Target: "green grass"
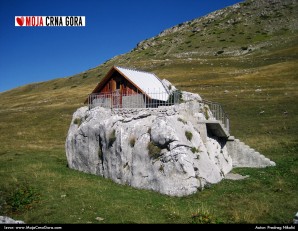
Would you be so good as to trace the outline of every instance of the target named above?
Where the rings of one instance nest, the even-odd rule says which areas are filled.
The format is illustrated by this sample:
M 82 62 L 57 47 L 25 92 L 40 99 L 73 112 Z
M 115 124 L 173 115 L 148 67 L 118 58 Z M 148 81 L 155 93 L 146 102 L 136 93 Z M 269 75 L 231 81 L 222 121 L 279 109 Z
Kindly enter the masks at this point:
M 187 139 L 187 140 L 191 141 L 192 140 L 193 134 L 189 131 L 185 131 L 185 136 Z
M 112 147 L 113 144 L 116 140 L 116 131 L 114 130 L 110 133 L 108 141 L 108 146 L 111 147 Z
M 41 83 L 28 85 L 0 94 L 0 214 L 23 220 L 27 223 L 207 223 L 231 223 L 286 224 L 291 223 L 298 206 L 297 192 L 298 188 L 298 69 L 297 65 L 298 51 L 297 34 L 290 32 L 264 35 L 263 20 L 248 32 L 249 27 L 237 22 L 225 35 L 217 26 L 226 23 L 222 20 L 206 24 L 207 32 L 204 36 L 202 31 L 191 36 L 189 28 L 180 35 L 179 32 L 158 39 L 159 49 L 152 47 L 142 51 L 137 50 L 111 60 L 100 66 L 74 76 Z M 161 78 L 166 78 L 180 89 L 200 94 L 203 98 L 221 103 L 230 118 L 231 133 L 267 157 L 276 162 L 276 167 L 260 169 L 238 168 L 232 172 L 251 176 L 243 181 L 224 180 L 190 196 L 180 198 L 167 196 L 148 190 L 140 190 L 117 184 L 108 179 L 83 173 L 68 168 L 64 149 L 65 141 L 73 112 L 82 105 L 87 96 L 113 64 L 138 68 L 153 72 Z M 241 52 L 241 48 L 269 39 L 272 46 L 258 49 L 246 55 L 229 56 L 227 50 L 234 48 Z M 180 52 L 204 50 L 211 53 L 193 55 L 191 59 L 171 56 Z M 213 56 L 218 50 L 224 50 L 224 54 Z M 233 37 L 234 42 L 229 45 L 229 37 Z M 251 41 L 247 41 L 247 36 L 253 36 Z M 227 41 L 219 42 L 217 36 Z M 133 137 L 129 145 L 134 146 Z M 183 40 L 191 42 L 184 45 Z M 155 57 L 147 55 L 156 53 Z M 182 123 L 186 121 L 177 119 Z M 288 24 L 280 24 L 284 27 Z
M 191 150 L 193 153 L 199 153 L 200 151 L 198 148 L 194 147 L 192 147 Z
M 82 118 L 75 118 L 73 123 L 79 126 L 80 126 L 82 122 Z
M 185 124 L 187 124 L 187 121 L 183 120 L 185 119 L 179 118 L 177 120 L 182 123 Z
M 135 146 L 136 138 L 135 137 L 131 137 L 129 141 L 130 146 L 133 147 Z
M 34 189 L 39 196 L 37 200 L 31 206 L 24 210 L 16 212 L 6 207 L 1 212 L 13 217 L 24 220 L 28 223 L 138 223 L 193 223 L 193 215 L 200 209 L 212 210 L 212 216 L 224 223 L 232 222 L 245 223 L 289 223 L 296 208 L 297 202 L 295 195 L 297 191 L 296 180 L 292 175 L 297 175 L 297 158 L 286 158 L 282 161 L 277 163 L 277 167 L 265 169 L 236 169 L 238 173 L 251 175 L 247 180 L 239 181 L 233 181 L 225 180 L 220 183 L 191 196 L 180 198 L 164 196 L 154 192 L 134 189 L 128 186 L 118 185 L 107 179 L 71 170 L 66 167 L 66 160 L 63 151 L 53 150 L 49 152 L 6 153 L 0 157 L 6 164 L 1 169 L 1 178 L 7 180 L 1 182 L 1 201 L 6 200 L 14 189 L 15 185 L 25 184 Z M 105 218 L 100 222 L 96 221 L 96 217 Z M 212 222 L 218 221 L 212 218 Z
M 147 146 L 148 154 L 151 157 L 149 158 L 156 159 L 161 155 L 161 148 L 159 147 L 151 141 L 150 141 Z

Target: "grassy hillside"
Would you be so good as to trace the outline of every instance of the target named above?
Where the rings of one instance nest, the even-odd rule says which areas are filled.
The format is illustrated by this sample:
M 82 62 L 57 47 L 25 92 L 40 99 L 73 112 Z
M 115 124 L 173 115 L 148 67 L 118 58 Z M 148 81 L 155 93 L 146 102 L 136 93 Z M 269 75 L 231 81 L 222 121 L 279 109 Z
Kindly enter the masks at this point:
M 298 207 L 298 115 L 298 76 L 297 1 L 271 1 L 260 0 L 245 2 L 233 7 L 227 8 L 202 18 L 181 24 L 162 33 L 155 37 L 139 43 L 131 52 L 114 58 L 95 68 L 70 77 L 24 86 L 0 94 L 0 214 L 23 220 L 27 223 L 218 223 L 290 223 Z M 168 197 L 154 192 L 134 189 L 130 187 L 118 185 L 107 179 L 67 169 L 64 145 L 72 114 L 84 101 L 96 84 L 114 64 L 122 66 L 138 68 L 154 72 L 161 78 L 166 78 L 180 89 L 198 93 L 204 98 L 220 102 L 229 114 L 232 134 L 274 161 L 278 166 L 264 169 L 237 168 L 232 171 L 251 176 L 242 181 L 225 180 L 194 195 L 182 198 Z

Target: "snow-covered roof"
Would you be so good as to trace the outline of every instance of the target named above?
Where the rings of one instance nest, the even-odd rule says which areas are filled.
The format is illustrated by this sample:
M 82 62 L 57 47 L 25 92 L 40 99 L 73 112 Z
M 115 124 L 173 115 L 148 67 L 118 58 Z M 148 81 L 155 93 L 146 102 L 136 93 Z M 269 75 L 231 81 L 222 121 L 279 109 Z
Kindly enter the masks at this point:
M 169 92 L 167 88 L 163 85 L 161 81 L 156 75 L 152 73 L 135 70 L 116 66 L 115 68 L 122 74 L 150 97 L 150 98 L 165 101 L 167 101 L 169 97 Z

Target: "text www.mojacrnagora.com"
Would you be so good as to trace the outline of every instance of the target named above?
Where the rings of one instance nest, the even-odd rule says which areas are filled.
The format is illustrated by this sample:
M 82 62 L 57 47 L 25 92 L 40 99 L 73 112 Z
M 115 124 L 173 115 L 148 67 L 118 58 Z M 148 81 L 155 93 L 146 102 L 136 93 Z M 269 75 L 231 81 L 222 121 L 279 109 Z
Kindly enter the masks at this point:
M 30 225 L 32 226 L 28 225 L 23 225 L 25 226 L 4 226 L 4 229 L 7 230 L 59 230 L 63 228 L 60 226 L 50 226 L 44 225 L 46 226 Z

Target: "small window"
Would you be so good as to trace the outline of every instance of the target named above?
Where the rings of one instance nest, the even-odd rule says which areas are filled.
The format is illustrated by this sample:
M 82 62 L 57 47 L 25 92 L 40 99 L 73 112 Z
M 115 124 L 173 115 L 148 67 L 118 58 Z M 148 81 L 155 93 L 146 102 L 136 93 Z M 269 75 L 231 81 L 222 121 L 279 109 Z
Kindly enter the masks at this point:
M 116 89 L 120 89 L 121 83 L 122 82 L 116 82 Z

